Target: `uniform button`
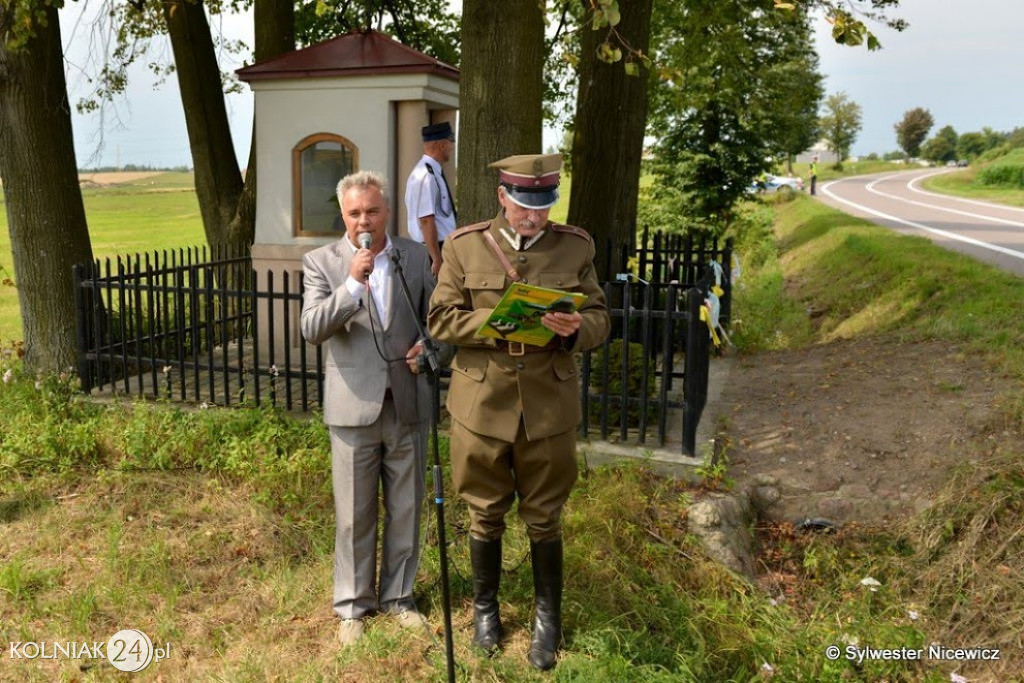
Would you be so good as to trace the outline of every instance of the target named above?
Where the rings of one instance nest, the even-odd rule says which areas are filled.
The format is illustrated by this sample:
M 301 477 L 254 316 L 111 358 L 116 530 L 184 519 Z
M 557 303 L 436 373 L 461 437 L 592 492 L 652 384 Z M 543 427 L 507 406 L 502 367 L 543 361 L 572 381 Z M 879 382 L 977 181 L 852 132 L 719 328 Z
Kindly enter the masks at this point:
M 518 258 L 518 262 L 521 263 L 526 263 L 528 258 L 524 255 L 520 255 Z
M 524 284 L 528 284 L 528 282 L 527 278 L 522 278 L 521 281 Z
M 482 280 L 482 285 L 484 286 L 488 286 L 486 285 L 488 284 L 486 280 L 484 280 L 483 282 Z
M 519 370 L 524 370 L 526 366 L 523 362 L 520 361 L 516 363 L 516 368 Z

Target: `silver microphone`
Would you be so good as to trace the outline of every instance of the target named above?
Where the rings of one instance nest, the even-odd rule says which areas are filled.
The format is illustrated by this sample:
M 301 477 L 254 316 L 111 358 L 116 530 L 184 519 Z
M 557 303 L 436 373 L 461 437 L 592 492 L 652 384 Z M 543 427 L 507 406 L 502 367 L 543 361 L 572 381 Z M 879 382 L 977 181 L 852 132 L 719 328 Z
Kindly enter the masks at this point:
M 361 249 L 370 249 L 373 238 L 371 234 L 367 232 L 362 232 L 357 235 L 357 240 L 358 244 Z M 367 278 L 371 273 L 371 269 L 364 270 L 364 274 Z

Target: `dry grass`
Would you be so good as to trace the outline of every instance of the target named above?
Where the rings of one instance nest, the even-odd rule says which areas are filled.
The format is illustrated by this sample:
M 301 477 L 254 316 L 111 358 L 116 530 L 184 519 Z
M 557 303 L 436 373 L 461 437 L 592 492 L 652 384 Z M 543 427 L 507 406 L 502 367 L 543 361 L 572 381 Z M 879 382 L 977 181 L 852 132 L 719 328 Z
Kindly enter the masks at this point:
M 1024 558 L 1024 469 L 1019 448 L 1021 434 L 1010 431 L 1001 431 L 992 435 L 990 453 L 975 453 L 981 456 L 964 464 L 937 498 L 933 507 L 909 525 L 904 534 L 917 550 L 908 562 L 907 576 L 913 578 L 912 590 L 921 604 L 929 605 L 932 617 L 930 626 L 937 642 L 1001 648 L 1002 657 L 999 662 L 964 667 L 971 680 L 1018 680 L 1024 666 L 1020 656 L 1024 651 Z

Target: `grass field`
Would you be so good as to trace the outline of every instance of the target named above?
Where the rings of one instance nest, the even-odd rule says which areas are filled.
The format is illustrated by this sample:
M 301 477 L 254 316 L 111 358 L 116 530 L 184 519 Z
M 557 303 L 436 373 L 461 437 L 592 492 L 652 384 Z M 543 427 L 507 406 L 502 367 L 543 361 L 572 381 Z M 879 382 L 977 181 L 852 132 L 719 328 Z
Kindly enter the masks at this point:
M 188 173 L 162 173 L 154 176 L 98 186 L 86 181 L 82 191 L 94 257 L 100 259 L 157 250 L 173 249 L 206 244 L 197 200 L 192 184 L 192 175 Z M 0 285 L 0 343 L 21 339 L 22 335 L 17 291 L 14 287 Z M 5 277 L 14 278 L 6 210 L 0 197 L 0 281 Z

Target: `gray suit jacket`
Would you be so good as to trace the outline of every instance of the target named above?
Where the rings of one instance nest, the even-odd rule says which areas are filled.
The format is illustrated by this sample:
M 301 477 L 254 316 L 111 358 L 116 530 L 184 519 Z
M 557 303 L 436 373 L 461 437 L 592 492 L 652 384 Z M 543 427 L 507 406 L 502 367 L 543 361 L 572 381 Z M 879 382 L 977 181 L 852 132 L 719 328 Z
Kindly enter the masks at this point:
M 326 344 L 324 403 L 324 423 L 345 428 L 371 425 L 379 416 L 389 378 L 399 421 L 409 425 L 428 418 L 429 404 L 423 401 L 429 395 L 424 374 L 413 375 L 404 360 L 405 354 L 418 341 L 419 333 L 393 263 L 391 277 L 390 321 L 387 329 L 381 331 L 380 322 L 374 313 L 373 328 L 382 352 L 388 359 L 402 359 L 388 363 L 379 355 L 371 328 L 370 308 L 351 296 L 345 285 L 353 253 L 345 238 L 309 252 L 304 257 L 304 297 L 301 318 L 301 331 L 306 340 L 313 344 Z M 408 239 L 392 236 L 393 253 L 397 252 L 419 319 L 425 321 L 434 284 L 429 254 L 423 246 Z

